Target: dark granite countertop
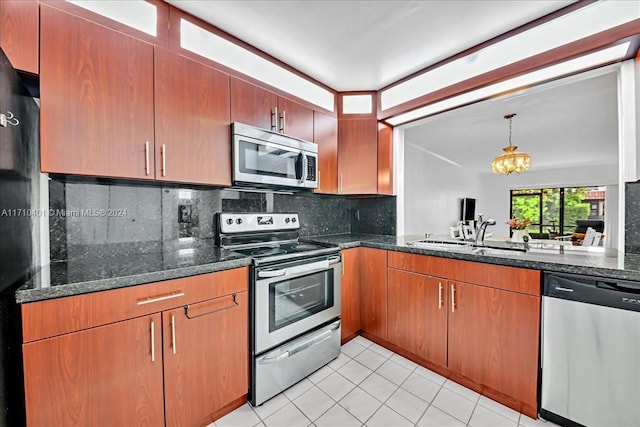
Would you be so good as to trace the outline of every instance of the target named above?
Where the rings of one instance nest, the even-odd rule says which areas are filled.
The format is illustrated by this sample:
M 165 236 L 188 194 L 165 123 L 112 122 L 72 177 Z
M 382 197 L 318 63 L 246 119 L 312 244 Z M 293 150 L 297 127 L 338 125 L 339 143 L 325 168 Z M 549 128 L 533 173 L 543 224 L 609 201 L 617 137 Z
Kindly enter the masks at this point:
M 123 287 L 202 274 L 249 265 L 250 259 L 240 254 L 216 247 L 213 239 L 181 239 L 173 241 L 161 241 L 80 246 L 69 247 L 67 261 L 54 262 L 44 267 L 29 281 L 17 290 L 15 295 L 17 303 L 24 303 Z
M 250 258 L 237 253 L 216 247 L 212 239 L 187 240 L 128 243 L 69 247 L 67 261 L 54 262 L 43 268 L 29 281 L 16 291 L 16 302 L 23 303 L 112 289 L 190 276 L 250 265 Z M 345 249 L 359 246 L 510 266 L 548 271 L 571 273 L 618 279 L 640 281 L 640 254 L 620 255 L 618 251 L 590 254 L 528 253 L 489 255 L 412 247 L 406 244 L 422 236 L 397 236 L 365 234 L 338 234 L 332 235 L 306 237 L 300 240 L 335 245 Z
M 485 255 L 470 253 L 412 247 L 407 245 L 408 242 L 425 238 L 422 236 L 397 236 L 361 234 L 340 234 L 336 235 L 307 237 L 305 240 L 321 243 L 338 245 L 341 249 L 345 249 L 359 246 L 427 255 L 525 268 L 557 272 L 561 272 L 627 280 L 640 281 L 640 254 L 622 254 L 615 250 L 597 253 L 533 253 L 529 252 L 499 255 Z

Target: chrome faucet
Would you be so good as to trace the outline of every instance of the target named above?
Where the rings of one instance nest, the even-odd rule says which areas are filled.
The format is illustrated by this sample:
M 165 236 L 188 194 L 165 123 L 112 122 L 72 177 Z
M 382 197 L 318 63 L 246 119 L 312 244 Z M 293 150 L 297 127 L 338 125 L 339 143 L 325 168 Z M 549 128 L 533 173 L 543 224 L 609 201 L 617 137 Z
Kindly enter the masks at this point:
M 493 219 L 482 220 L 482 216 L 480 214 L 479 223 L 476 232 L 475 244 L 478 245 L 484 245 L 484 242 L 485 234 L 487 226 L 492 225 L 496 225 L 496 221 Z

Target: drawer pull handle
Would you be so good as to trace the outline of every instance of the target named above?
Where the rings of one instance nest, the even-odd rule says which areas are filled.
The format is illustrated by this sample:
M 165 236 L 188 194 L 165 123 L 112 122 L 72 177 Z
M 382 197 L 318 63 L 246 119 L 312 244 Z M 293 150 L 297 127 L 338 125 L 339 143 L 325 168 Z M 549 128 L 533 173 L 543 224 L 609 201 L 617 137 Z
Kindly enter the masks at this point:
M 189 319 L 194 319 L 208 315 L 218 312 L 233 308 L 239 305 L 236 298 L 236 294 L 235 293 L 231 295 L 233 299 L 232 304 L 222 308 L 210 311 L 193 316 L 190 316 L 189 313 L 190 305 L 185 305 L 184 307 L 185 313 L 185 317 Z
M 455 312 L 455 285 L 453 284 L 451 284 L 451 309 L 452 313 Z
M 150 329 L 151 335 L 150 333 L 151 339 L 151 361 L 155 363 L 155 325 L 154 321 L 151 321 Z
M 150 171 L 149 154 L 149 141 L 146 141 L 145 144 L 145 174 L 148 175 L 149 175 Z
M 174 292 L 169 294 L 163 295 L 156 297 L 149 297 L 145 299 L 137 301 L 137 305 L 139 306 L 143 305 L 162 301 L 180 297 L 184 296 L 186 294 L 183 292 Z
M 162 176 L 166 176 L 166 144 L 163 144 L 162 147 Z
M 439 290 L 438 299 L 439 297 L 438 304 L 438 309 L 442 309 L 443 301 L 442 295 L 443 287 L 441 282 L 439 282 Z
M 175 316 L 176 315 L 172 315 L 171 318 L 172 339 L 172 353 L 175 355 L 177 351 L 176 335 Z

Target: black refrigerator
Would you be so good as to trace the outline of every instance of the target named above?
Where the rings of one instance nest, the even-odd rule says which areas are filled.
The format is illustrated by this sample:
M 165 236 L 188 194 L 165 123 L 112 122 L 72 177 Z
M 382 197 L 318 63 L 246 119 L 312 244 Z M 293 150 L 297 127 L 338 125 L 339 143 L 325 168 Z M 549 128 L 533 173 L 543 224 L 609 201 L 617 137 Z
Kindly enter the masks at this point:
M 39 109 L 37 102 L 28 92 L 20 76 L 12 67 L 4 52 L 0 51 L 0 112 L 7 120 L 0 119 L 0 426 L 24 426 L 24 393 L 22 367 L 20 310 L 15 301 L 14 291 L 30 277 L 39 263 L 39 236 L 40 212 L 34 209 L 38 205 L 40 176 L 38 159 Z

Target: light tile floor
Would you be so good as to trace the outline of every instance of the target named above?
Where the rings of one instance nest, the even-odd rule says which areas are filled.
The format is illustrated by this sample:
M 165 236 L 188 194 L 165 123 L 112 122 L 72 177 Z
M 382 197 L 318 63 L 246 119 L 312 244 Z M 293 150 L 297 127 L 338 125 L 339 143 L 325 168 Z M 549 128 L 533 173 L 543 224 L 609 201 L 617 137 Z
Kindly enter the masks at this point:
M 309 426 L 326 427 L 400 427 L 404 426 L 433 427 L 461 426 L 482 427 L 517 427 L 556 426 L 552 423 L 532 419 L 441 376 L 362 337 L 359 336 L 343 346 L 339 357 L 297 384 L 258 407 L 253 407 L 248 403 L 210 425 L 209 427 L 305 427 Z

